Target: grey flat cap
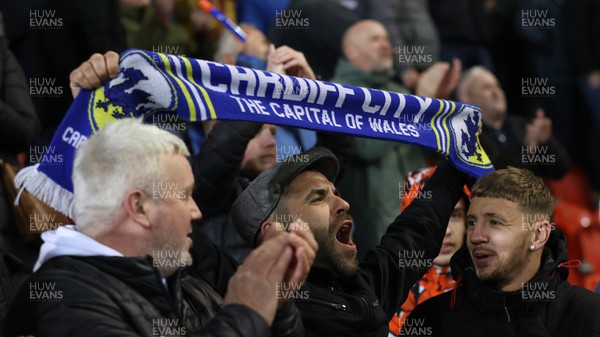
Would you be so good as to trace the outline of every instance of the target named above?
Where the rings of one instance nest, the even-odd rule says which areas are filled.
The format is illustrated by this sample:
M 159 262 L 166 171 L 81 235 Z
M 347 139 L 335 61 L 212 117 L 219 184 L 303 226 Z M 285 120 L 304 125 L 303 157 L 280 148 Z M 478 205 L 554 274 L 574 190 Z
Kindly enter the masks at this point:
M 261 225 L 269 216 L 276 207 L 286 186 L 297 176 L 308 169 L 316 170 L 324 174 L 329 181 L 334 183 L 339 171 L 339 163 L 336 157 L 330 150 L 320 147 L 315 147 L 303 153 L 287 157 L 262 173 L 242 192 L 232 205 L 230 215 L 240 234 L 249 244 L 256 246 L 256 239 Z

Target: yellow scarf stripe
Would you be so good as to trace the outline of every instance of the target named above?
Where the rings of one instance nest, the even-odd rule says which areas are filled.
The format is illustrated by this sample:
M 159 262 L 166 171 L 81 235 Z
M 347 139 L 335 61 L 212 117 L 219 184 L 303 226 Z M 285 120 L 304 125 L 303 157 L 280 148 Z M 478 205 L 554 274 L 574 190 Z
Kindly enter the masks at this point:
M 442 148 L 440 140 L 440 136 L 437 129 L 435 125 L 436 118 L 443 112 L 444 108 L 444 101 L 440 100 L 437 101 L 441 104 L 438 110 L 430 122 L 433 131 L 434 131 L 436 138 L 438 151 L 442 152 Z
M 159 55 L 163 61 L 165 65 L 165 69 L 168 73 L 173 74 L 172 78 L 173 77 L 177 83 L 185 97 L 189 108 L 190 121 L 197 121 L 197 114 L 195 105 L 193 100 L 187 88 L 183 82 L 177 77 L 176 73 L 172 69 L 170 61 L 168 57 L 160 53 L 155 54 Z
M 209 111 L 210 115 L 210 119 L 213 120 L 217 119 L 216 111 L 215 110 L 212 102 L 206 90 L 201 86 L 196 83 L 192 75 L 192 68 L 191 64 L 187 58 L 181 58 L 183 59 L 186 66 L 187 72 L 186 70 L 186 75 L 189 81 L 193 84 L 201 91 Z
M 450 101 L 451 108 L 450 112 L 446 114 L 446 115 L 443 119 L 441 124 L 445 132 L 446 136 L 446 149 L 448 150 L 448 154 L 451 146 L 451 142 L 450 133 L 447 121 L 449 117 L 451 117 L 456 109 L 456 105 L 454 102 Z

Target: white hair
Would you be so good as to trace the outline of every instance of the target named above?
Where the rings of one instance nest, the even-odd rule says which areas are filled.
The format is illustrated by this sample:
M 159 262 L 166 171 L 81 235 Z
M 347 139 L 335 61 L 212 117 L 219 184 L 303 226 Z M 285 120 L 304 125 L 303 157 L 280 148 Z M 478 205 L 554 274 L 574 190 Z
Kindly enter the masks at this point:
M 124 196 L 130 189 L 139 189 L 151 197 L 152 182 L 164 181 L 166 172 L 160 161 L 162 154 L 171 154 L 189 156 L 189 152 L 183 141 L 176 136 L 152 125 L 142 123 L 141 119 L 123 119 L 111 123 L 80 146 L 76 153 L 72 178 L 73 182 L 75 206 L 74 211 L 77 229 L 84 231 L 92 226 L 97 230 L 102 226 L 110 225 L 120 213 Z

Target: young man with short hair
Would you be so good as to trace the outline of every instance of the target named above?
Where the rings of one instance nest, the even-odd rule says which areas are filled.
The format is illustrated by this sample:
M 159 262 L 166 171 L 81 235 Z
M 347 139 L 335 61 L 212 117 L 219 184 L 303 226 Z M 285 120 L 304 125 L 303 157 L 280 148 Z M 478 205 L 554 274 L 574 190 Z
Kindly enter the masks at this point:
M 403 335 L 416 336 L 426 331 L 428 336 L 508 336 L 512 335 L 535 336 L 600 336 L 600 296 L 580 287 L 572 286 L 566 282 L 569 267 L 564 236 L 551 225 L 550 221 L 554 206 L 553 197 L 544 182 L 527 170 L 510 167 L 490 173 L 479 180 L 472 189 L 472 199 L 467 214 L 467 244 L 453 256 L 451 263 L 453 276 L 459 284 L 455 290 L 433 298 L 416 307 L 407 319 L 411 326 Z

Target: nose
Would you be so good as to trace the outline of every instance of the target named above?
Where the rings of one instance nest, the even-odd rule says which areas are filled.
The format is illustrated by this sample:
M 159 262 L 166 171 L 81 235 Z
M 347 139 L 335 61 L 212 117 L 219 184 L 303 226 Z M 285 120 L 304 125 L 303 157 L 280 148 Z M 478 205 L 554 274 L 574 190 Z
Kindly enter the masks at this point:
M 194 199 L 192 198 L 190 198 L 190 212 L 192 220 L 199 220 L 202 218 L 202 214 Z
M 484 230 L 483 225 L 479 224 L 476 223 L 468 232 L 469 240 L 473 245 L 481 244 L 482 243 L 487 242 L 487 238 Z
M 445 234 L 445 237 L 447 237 L 451 236 L 452 232 L 452 227 L 451 229 L 450 223 L 447 227 Z
M 389 39 L 388 38 L 384 38 L 382 42 L 384 47 L 387 49 L 391 50 L 392 46 L 391 48 L 391 43 Z
M 334 199 L 334 207 L 332 207 L 332 210 L 334 210 L 336 216 L 338 214 L 348 213 L 350 207 L 349 203 L 339 196 L 335 196 Z
M 495 98 L 500 98 L 504 96 L 504 92 L 502 88 L 501 88 L 499 84 L 493 87 L 493 94 Z
M 275 147 L 276 143 L 276 141 L 275 137 L 271 131 L 271 130 L 266 128 L 261 131 L 260 137 L 260 141 L 261 145 L 265 148 Z

